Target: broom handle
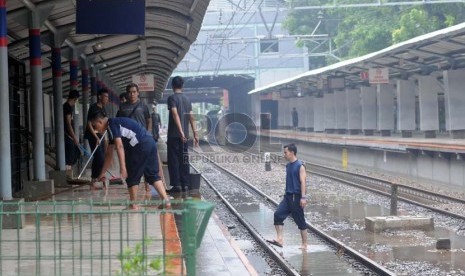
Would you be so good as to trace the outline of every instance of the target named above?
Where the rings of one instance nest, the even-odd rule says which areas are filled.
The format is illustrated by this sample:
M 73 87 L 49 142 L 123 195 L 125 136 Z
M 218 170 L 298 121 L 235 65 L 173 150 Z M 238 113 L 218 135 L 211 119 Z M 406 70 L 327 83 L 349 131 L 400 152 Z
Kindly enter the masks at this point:
M 105 136 L 107 132 L 107 130 L 105 130 L 104 134 L 102 136 L 99 140 L 99 143 L 92 152 L 89 158 L 84 166 L 77 179 L 81 179 L 80 178 L 85 170 L 87 166 L 91 160 L 96 151 L 101 144 L 101 143 Z

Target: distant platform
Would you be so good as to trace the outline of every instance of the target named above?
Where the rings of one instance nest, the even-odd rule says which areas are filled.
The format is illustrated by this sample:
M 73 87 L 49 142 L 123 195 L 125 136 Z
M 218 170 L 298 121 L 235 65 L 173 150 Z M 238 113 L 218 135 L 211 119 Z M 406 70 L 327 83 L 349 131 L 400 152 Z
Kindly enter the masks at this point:
M 296 140 L 304 141 L 314 143 L 319 143 L 357 147 L 361 147 L 384 150 L 407 151 L 428 151 L 454 153 L 465 153 L 465 139 L 453 139 L 449 137 L 425 138 L 412 136 L 414 137 L 405 138 L 398 136 L 371 136 L 340 134 L 334 134 L 289 130 L 274 130 L 260 130 L 259 134 L 262 136 L 267 136 L 274 138 Z

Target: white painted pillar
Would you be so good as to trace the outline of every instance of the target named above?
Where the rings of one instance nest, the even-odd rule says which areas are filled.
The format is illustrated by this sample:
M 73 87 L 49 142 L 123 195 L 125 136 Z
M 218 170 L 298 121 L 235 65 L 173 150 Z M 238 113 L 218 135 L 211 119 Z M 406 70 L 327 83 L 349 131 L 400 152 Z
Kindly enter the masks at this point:
M 325 131 L 328 133 L 333 133 L 336 128 L 336 118 L 334 97 L 334 93 L 325 93 L 323 98 L 324 102 L 324 119 L 325 125 L 324 123 Z
M 371 87 L 361 87 L 361 94 L 362 116 L 362 127 L 363 131 L 366 136 L 371 136 L 377 128 L 377 117 L 376 94 L 376 87 L 369 86 Z
M 420 130 L 423 130 L 425 138 L 436 138 L 436 133 L 439 129 L 439 119 L 438 96 L 438 92 L 442 90 L 436 77 L 432 76 L 419 76 L 418 78 L 419 92 Z
M 417 88 L 414 81 L 408 80 L 398 80 L 397 83 L 397 124 L 398 128 L 401 132 L 402 137 L 412 137 L 412 132 L 416 129 L 415 120 L 416 113 L 415 111 L 416 107 L 415 98 Z
M 347 108 L 347 102 L 346 93 L 343 91 L 335 91 L 333 94 L 335 106 L 336 126 L 337 132 L 341 134 L 345 134 L 348 127 Z
M 314 111 L 314 131 L 317 132 L 323 132 L 325 129 L 325 125 L 324 106 L 324 98 L 320 97 L 315 97 L 314 99 L 314 103 L 313 107 Z
M 389 84 L 378 84 L 377 91 L 378 118 L 378 129 L 382 136 L 390 136 L 392 131 L 394 131 L 394 107 L 395 109 L 394 100 L 394 90 L 393 85 Z
M 358 134 L 362 128 L 362 111 L 361 104 L 360 89 L 346 89 L 345 94 L 346 94 L 347 112 L 347 118 L 348 122 L 347 129 L 349 130 L 349 134 Z
M 465 107 L 465 95 L 464 91 L 465 81 L 465 72 L 464 68 L 459 70 L 448 70 L 443 72 L 444 78 L 444 93 L 446 109 L 446 126 L 449 131 L 452 138 L 465 138 Z

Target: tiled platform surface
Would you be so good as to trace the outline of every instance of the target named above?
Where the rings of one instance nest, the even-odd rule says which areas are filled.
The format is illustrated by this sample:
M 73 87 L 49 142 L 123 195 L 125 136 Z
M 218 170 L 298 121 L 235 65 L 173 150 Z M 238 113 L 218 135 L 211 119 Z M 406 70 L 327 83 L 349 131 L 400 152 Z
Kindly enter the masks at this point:
M 196 275 L 232 275 L 236 276 L 243 275 L 258 275 L 243 254 L 239 250 L 232 239 L 226 234 L 225 236 L 225 229 L 222 229 L 221 223 L 218 223 L 218 219 L 214 213 L 210 219 L 210 220 L 200 247 L 197 253 L 197 266 Z
M 200 247 L 197 251 L 196 275 L 258 275 L 235 244 L 233 240 L 229 237 L 226 229 L 221 223 L 214 213 L 210 219 Z M 91 199 L 96 200 L 115 200 L 128 199 L 128 193 L 125 185 L 110 185 L 110 189 L 106 191 L 102 190 L 91 191 L 88 186 L 85 186 L 64 192 L 55 196 L 55 200 L 87 200 Z M 138 199 L 151 198 L 145 192 L 143 183 L 139 187 Z M 185 271 L 185 267 L 181 267 L 178 271 Z M 166 177 L 167 175 L 166 165 L 164 169 Z M 112 172 L 116 175 L 116 170 Z

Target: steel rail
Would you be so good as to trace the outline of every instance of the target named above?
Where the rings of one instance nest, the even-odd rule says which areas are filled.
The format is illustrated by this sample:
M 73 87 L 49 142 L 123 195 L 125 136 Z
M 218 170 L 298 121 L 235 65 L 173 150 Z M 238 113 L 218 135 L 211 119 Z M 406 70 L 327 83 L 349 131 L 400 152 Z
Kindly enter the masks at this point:
M 398 199 L 411 204 L 425 208 L 438 213 L 460 219 L 465 220 L 465 216 L 460 214 L 426 204 L 414 199 L 408 197 L 408 196 L 430 201 L 434 203 L 454 203 L 465 204 L 465 200 L 459 198 L 441 194 L 426 190 L 397 183 L 374 177 L 351 172 L 344 171 L 313 163 L 302 160 L 307 165 L 307 171 L 310 173 L 335 180 L 356 187 L 391 198 L 390 190 L 393 185 L 398 185 Z M 340 177 L 346 175 L 363 180 L 367 180 L 371 183 L 360 184 L 344 178 Z M 327 172 L 319 172 L 314 169 L 310 169 L 311 167 L 324 169 Z
M 338 252 L 343 252 L 352 258 L 358 261 L 366 267 L 376 273 L 380 275 L 396 275 L 395 273 L 389 270 L 370 259 L 349 246 L 334 238 L 325 233 L 317 227 L 307 222 L 307 228 L 315 234 L 336 248 Z M 214 165 L 228 174 L 235 178 L 242 183 L 248 188 L 252 190 L 256 193 L 262 197 L 267 201 L 271 203 L 276 207 L 279 203 L 270 197 L 236 174 L 224 168 L 218 164 L 213 161 L 210 157 L 206 156 L 206 159 Z M 262 245 L 265 242 L 265 246 L 268 247 L 265 241 L 259 241 Z M 195 152 L 199 155 L 201 153 Z M 222 198 L 223 201 L 227 200 Z
M 301 274 L 294 268 L 289 265 L 288 263 L 279 253 L 272 249 L 272 248 L 253 226 L 246 220 L 243 217 L 229 202 L 222 194 L 204 175 L 201 176 L 208 185 L 222 201 L 230 211 L 240 222 L 248 231 L 254 238 L 272 257 L 288 275 L 293 275 L 297 276 Z M 191 166 L 198 172 L 200 171 L 191 164 Z M 210 162 L 212 161 L 208 159 Z

